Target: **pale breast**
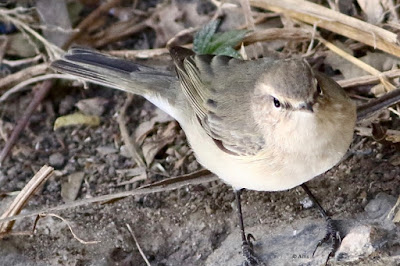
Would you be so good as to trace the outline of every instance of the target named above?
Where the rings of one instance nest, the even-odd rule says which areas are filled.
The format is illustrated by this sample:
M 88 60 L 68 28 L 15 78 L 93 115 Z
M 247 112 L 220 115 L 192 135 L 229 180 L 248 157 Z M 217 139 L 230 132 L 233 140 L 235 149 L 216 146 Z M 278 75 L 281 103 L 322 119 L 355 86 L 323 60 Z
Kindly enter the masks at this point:
M 348 149 L 352 139 L 354 126 L 352 122 L 343 124 L 340 117 L 333 121 L 320 127 L 302 122 L 302 126 L 292 122 L 292 126 L 301 131 L 294 134 L 289 131 L 283 134 L 278 134 L 276 139 L 272 139 L 263 151 L 255 156 L 237 156 L 228 154 L 218 148 L 195 120 L 184 128 L 191 146 L 200 164 L 214 173 L 227 183 L 238 189 L 243 188 L 262 191 L 276 191 L 289 189 L 299 185 L 325 172 L 338 163 Z M 354 119 L 347 115 L 341 117 L 345 119 Z M 280 145 L 272 145 L 276 142 Z M 312 131 L 308 129 L 315 127 Z

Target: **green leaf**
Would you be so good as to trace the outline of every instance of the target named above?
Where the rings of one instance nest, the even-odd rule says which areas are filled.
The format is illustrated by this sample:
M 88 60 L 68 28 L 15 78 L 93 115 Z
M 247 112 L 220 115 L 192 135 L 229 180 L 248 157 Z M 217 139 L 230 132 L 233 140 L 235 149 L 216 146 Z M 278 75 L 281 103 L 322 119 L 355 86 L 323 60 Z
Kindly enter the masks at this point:
M 199 30 L 195 36 L 193 44 L 194 46 L 193 50 L 197 53 L 200 54 L 206 54 L 208 49 L 207 49 L 209 44 L 219 25 L 220 21 L 218 20 L 214 20 L 207 24 L 200 30 Z
M 215 47 L 215 49 L 222 47 L 233 47 L 240 43 L 248 32 L 247 30 L 231 30 L 233 31 L 229 31 L 222 33 L 218 33 L 214 35 L 211 41 L 211 46 Z
M 225 55 L 233 57 L 240 58 L 240 55 L 233 47 L 240 43 L 248 32 L 247 30 L 235 30 L 229 31 L 222 33 L 215 33 L 220 23 L 219 19 L 214 21 L 212 21 L 206 25 L 195 35 L 194 42 L 194 46 L 193 50 L 198 54 L 206 54 Z

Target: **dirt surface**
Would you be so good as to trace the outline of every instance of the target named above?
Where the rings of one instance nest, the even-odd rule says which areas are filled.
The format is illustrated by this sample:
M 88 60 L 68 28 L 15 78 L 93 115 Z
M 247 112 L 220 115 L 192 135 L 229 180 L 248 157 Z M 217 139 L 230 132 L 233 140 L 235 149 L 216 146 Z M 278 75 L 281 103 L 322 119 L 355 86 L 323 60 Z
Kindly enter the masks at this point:
M 30 235 L 9 236 L 1 241 L 1 265 L 26 264 L 37 265 L 145 265 L 126 226 L 130 224 L 141 247 L 152 265 L 203 265 L 207 259 L 231 233 L 239 236 L 233 194 L 230 187 L 219 181 L 202 185 L 190 186 L 178 190 L 127 198 L 103 205 L 93 204 L 63 211 L 58 214 L 70 222 L 75 234 L 87 241 L 101 241 L 96 244 L 86 245 L 79 242 L 72 236 L 66 224 L 54 217 L 40 218 L 34 234 Z M 95 86 L 86 91 L 58 86 L 53 88 L 57 95 L 46 100 L 38 111 L 14 150 L 12 155 L 1 168 L 2 191 L 16 191 L 22 188 L 34 173 L 44 164 L 49 164 L 50 157 L 58 153 L 64 162 L 54 167 L 60 171 L 45 184 L 43 188 L 29 203 L 26 210 L 41 209 L 63 203 L 60 191 L 62 183 L 69 174 L 84 171 L 84 180 L 77 199 L 127 190 L 162 179 L 166 175 L 176 175 L 201 168 L 190 154 L 180 169 L 172 169 L 176 158 L 161 151 L 155 158 L 167 170 L 161 175 L 150 169 L 147 180 L 123 186 L 116 185 L 129 179 L 115 173 L 119 169 L 127 169 L 133 166 L 131 159 L 122 156 L 120 150 L 121 141 L 118 137 L 118 127 L 114 115 L 127 96 L 123 93 Z M 397 154 L 391 146 L 383 146 L 368 139 L 352 153 L 348 159 L 324 175 L 309 182 L 309 186 L 325 207 L 336 218 L 353 218 L 364 210 L 367 203 L 382 191 L 397 198 L 400 193 L 399 180 L 400 168 L 388 162 Z M 246 227 L 261 225 L 273 229 L 306 219 L 319 220 L 319 215 L 315 209 L 303 209 L 301 202 L 307 198 L 300 187 L 289 191 L 272 193 L 247 191 L 242 195 Z M 68 100 L 68 106 L 72 106 L 82 98 L 102 97 L 109 100 L 105 113 L 101 117 L 101 125 L 97 127 L 68 127 L 53 132 L 51 125 L 56 114 L 67 112 L 61 109 Z M 155 115 L 155 107 L 137 97 L 129 107 L 130 119 L 128 126 L 132 128 Z M 31 99 L 31 94 L 27 93 L 3 107 L 3 120 L 14 121 L 21 115 L 21 108 L 12 108 L 22 105 Z M 34 217 L 17 222 L 15 232 L 32 230 Z M 178 128 L 173 147 L 186 145 L 183 133 Z M 99 152 L 99 147 L 113 147 L 118 151 L 105 155 Z M 1 201 L 2 210 L 11 202 L 12 197 L 3 197 Z M 236 253 L 241 252 L 239 240 L 236 244 Z M 155 126 L 160 130 L 166 127 L 165 123 Z M 311 238 L 316 244 L 320 236 Z M 258 234 L 256 239 L 262 239 L 264 235 Z M 361 137 L 356 137 L 354 142 L 358 143 Z

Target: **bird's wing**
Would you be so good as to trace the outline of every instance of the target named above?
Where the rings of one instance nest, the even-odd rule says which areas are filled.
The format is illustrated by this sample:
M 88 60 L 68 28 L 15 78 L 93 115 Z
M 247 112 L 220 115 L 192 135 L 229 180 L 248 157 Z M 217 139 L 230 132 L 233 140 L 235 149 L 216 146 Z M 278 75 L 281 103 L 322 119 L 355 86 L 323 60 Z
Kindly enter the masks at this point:
M 226 56 L 202 55 L 196 55 L 191 51 L 187 49 L 179 47 L 172 47 L 170 52 L 175 64 L 176 68 L 182 87 L 184 93 L 195 112 L 200 123 L 206 132 L 215 142 L 220 149 L 230 154 L 237 155 L 253 155 L 259 152 L 265 146 L 264 137 L 253 116 L 251 108 L 251 97 L 254 87 L 255 79 L 248 67 L 250 61 L 246 61 L 240 60 Z

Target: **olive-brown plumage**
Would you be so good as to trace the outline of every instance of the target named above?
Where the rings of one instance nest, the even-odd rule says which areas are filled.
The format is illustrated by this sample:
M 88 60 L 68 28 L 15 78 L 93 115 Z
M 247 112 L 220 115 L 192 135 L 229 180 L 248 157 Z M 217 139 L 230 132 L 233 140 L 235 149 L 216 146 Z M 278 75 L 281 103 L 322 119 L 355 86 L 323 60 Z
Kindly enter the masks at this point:
M 170 52 L 176 66 L 177 75 L 84 49 L 73 49 L 61 59 L 51 63 L 54 69 L 103 85 L 141 95 L 174 117 L 181 125 L 197 158 L 200 163 L 236 189 L 243 188 L 266 191 L 273 191 L 289 189 L 305 182 L 333 167 L 345 153 L 352 139 L 356 116 L 355 104 L 348 98 L 338 84 L 328 77 L 313 70 L 305 60 L 289 59 L 277 60 L 269 58 L 245 61 L 224 56 L 196 55 L 190 50 L 175 46 Z

